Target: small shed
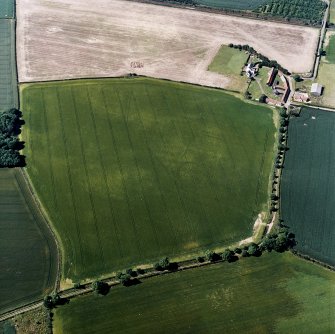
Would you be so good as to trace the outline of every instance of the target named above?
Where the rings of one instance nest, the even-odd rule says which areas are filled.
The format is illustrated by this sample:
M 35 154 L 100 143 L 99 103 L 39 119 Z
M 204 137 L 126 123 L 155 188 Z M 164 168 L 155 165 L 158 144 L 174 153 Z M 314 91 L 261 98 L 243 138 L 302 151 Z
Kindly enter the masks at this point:
M 311 95 L 316 96 L 321 96 L 322 94 L 323 86 L 321 84 L 317 83 L 313 83 L 311 87 Z

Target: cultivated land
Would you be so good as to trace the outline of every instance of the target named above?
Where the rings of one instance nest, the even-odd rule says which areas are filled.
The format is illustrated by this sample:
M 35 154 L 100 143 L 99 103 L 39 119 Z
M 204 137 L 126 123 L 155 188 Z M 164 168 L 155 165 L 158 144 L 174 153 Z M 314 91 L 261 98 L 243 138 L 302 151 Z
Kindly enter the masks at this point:
M 16 75 L 15 52 L 15 24 L 14 20 L 8 19 L 0 19 L 0 110 L 11 108 L 18 105 L 17 80 Z
M 330 18 L 329 18 L 331 23 L 335 24 L 335 1 L 333 0 L 332 0 L 330 6 Z
M 10 169 L 0 169 L 0 269 L 0 313 L 28 303 L 40 298 L 54 286 L 57 267 L 57 259 L 54 253 L 55 249 L 54 241 L 37 211 L 22 177 L 18 170 Z
M 194 2 L 199 5 L 202 5 L 215 8 L 221 8 L 237 10 L 251 10 L 256 9 L 261 5 L 268 1 L 266 0 L 241 0 L 237 1 L 233 0 L 195 0 Z
M 0 19 L 5 18 L 5 19 L 9 18 L 13 18 L 15 15 L 15 0 L 1 0 L 0 7 Z
M 92 11 L 92 1 L 57 0 L 59 1 L 17 0 L 18 27 L 17 31 L 19 82 L 41 81 L 72 78 L 121 76 L 131 72 L 144 75 L 219 87 L 228 87 L 230 78 L 206 70 L 223 43 L 248 44 L 269 58 L 275 59 L 283 66 L 294 72 L 307 72 L 312 69 L 319 31 L 312 28 L 260 21 L 190 10 L 117 0 L 99 0 Z
M 292 118 L 290 124 L 288 145 L 290 149 L 286 154 L 281 187 L 281 212 L 285 224 L 290 226 L 292 231 L 296 236 L 298 250 L 303 253 L 334 266 L 335 262 L 335 227 L 334 223 L 335 207 L 334 193 L 335 189 L 335 171 L 333 167 L 335 163 L 335 113 L 309 108 L 303 108 L 301 116 L 297 118 Z
M 326 49 L 326 61 L 332 64 L 335 64 L 335 33 L 333 32 L 329 33 L 329 31 L 326 37 L 328 39 Z
M 246 75 L 240 76 L 240 73 L 244 65 L 248 58 L 248 55 L 244 51 L 240 51 L 236 49 L 226 46 L 222 46 L 216 55 L 211 63 L 208 67 L 208 70 L 214 72 L 226 75 L 230 78 L 230 83 L 227 88 L 238 91 L 242 92 L 246 91 L 247 83 Z
M 172 256 L 216 245 L 230 244 L 250 236 L 255 219 L 260 212 L 266 210 L 269 177 L 272 164 L 275 128 L 271 109 L 246 103 L 221 91 L 150 79 L 128 79 L 86 80 L 41 84 L 22 85 L 22 107 L 26 123 L 23 134 L 26 145 L 28 171 L 40 197 L 61 237 L 64 248 L 64 278 L 78 279 L 92 277 L 134 264 L 157 259 L 164 255 Z
M 335 107 L 335 89 L 334 85 L 335 79 L 335 32 L 329 30 L 326 35 L 325 42 L 324 46 L 326 51 L 326 55 L 321 58 L 320 66 L 318 72 L 318 76 L 316 82 L 321 83 L 324 87 L 323 93 L 321 97 L 316 100 L 319 105 L 330 107 Z
M 289 253 L 283 254 L 265 254 L 259 258 L 250 258 L 241 260 L 233 264 L 225 263 L 209 267 L 176 273 L 151 279 L 130 288 L 118 287 L 111 290 L 106 297 L 91 295 L 71 300 L 69 304 L 55 309 L 54 334 L 67 333 L 71 334 L 100 333 L 241 333 L 331 333 L 335 331 L 335 274 L 298 258 Z

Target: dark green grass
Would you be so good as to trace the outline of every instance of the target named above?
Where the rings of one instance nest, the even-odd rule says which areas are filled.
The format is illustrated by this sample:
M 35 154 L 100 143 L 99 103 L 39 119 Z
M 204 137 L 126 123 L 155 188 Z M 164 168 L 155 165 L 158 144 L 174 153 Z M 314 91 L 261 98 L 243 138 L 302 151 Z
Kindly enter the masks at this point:
M 163 256 L 175 256 L 205 248 L 235 242 L 251 235 L 253 223 L 259 212 L 266 209 L 268 182 L 272 163 L 275 127 L 272 118 L 272 111 L 267 108 L 248 104 L 221 91 L 150 79 L 139 78 L 135 79 L 90 80 L 26 85 L 22 92 L 22 107 L 26 123 L 23 134 L 26 145 L 25 153 L 27 157 L 28 171 L 40 197 L 61 237 L 64 248 L 64 277 L 75 279 L 92 277 L 134 264 L 153 261 Z
M 17 107 L 18 103 L 17 81 L 16 74 L 15 51 L 15 25 L 14 20 L 9 20 L 0 19 L 0 111 L 3 110 L 14 107 Z
M 335 125 L 335 113 L 309 108 L 304 108 L 300 117 L 291 119 L 289 130 L 289 138 L 288 145 L 290 149 L 286 154 L 281 187 L 282 193 L 281 198 L 282 214 L 285 224 L 289 225 L 295 234 L 298 242 L 297 249 L 302 252 L 316 259 L 335 265 L 335 226 L 334 222 L 335 212 Z
M 216 8 L 230 9 L 237 10 L 252 10 L 256 9 L 267 1 L 268 0 L 238 0 L 240 1 L 232 0 L 195 0 L 195 3 L 201 5 Z
M 56 309 L 54 323 L 54 333 L 80 334 L 91 333 L 209 333 L 253 333 L 257 334 L 268 333 L 332 333 L 335 329 L 335 273 L 331 272 L 295 257 L 291 253 L 282 254 L 265 254 L 259 258 L 247 258 L 234 263 L 225 263 L 145 280 L 142 284 L 128 288 L 122 287 L 112 288 L 107 296 L 100 297 L 93 294 L 71 300 L 69 304 Z
M 334 64 L 335 64 L 335 35 L 331 35 L 329 41 L 329 43 L 326 49 L 326 59 L 329 63 Z
M 43 296 L 54 285 L 57 267 L 54 242 L 46 226 L 43 227 L 44 222 L 40 220 L 37 212 L 32 203 L 25 185 L 18 172 L 12 169 L 0 169 L 0 269 L 0 313 L 1 313 L 33 301 Z
M 0 19 L 7 18 L 14 18 L 15 16 L 15 0 L 1 0 L 0 3 Z

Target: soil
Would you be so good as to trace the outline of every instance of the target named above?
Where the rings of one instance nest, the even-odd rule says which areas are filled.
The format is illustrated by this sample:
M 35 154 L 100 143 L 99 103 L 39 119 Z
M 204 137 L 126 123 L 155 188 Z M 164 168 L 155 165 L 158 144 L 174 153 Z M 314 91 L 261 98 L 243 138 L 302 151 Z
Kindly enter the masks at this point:
M 277 60 L 281 65 L 294 72 L 309 72 L 312 68 L 319 33 L 317 29 L 229 16 L 192 10 L 118 0 L 97 0 L 92 7 L 92 1 L 84 0 L 56 0 L 52 1 L 28 0 L 17 0 L 17 56 L 20 82 L 56 80 L 89 77 L 107 77 L 120 76 L 131 73 L 224 88 L 228 86 L 231 79 L 220 74 L 208 72 L 207 68 L 222 43 L 248 44 L 269 58 Z

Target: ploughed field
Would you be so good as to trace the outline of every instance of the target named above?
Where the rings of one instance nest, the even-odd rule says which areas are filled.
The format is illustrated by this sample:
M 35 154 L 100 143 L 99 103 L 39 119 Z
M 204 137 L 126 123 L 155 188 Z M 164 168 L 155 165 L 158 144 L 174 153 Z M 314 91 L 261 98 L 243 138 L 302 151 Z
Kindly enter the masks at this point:
M 15 24 L 14 20 L 10 19 L 0 19 L 0 110 L 3 110 L 18 106 L 18 101 L 16 69 L 15 50 Z M 0 3 L 0 10 L 2 5 Z
M 0 169 L 0 283 L 0 314 L 17 307 L 31 302 L 42 297 L 53 288 L 55 282 L 57 270 L 57 256 L 54 241 L 44 222 L 40 216 L 33 202 L 23 178 L 17 169 Z
M 108 295 L 103 297 L 92 294 L 71 300 L 68 304 L 55 309 L 54 334 L 67 333 L 71 334 L 100 333 L 250 333 L 264 334 L 271 333 L 333 333 L 335 329 L 335 273 L 329 271 L 300 259 L 289 253 L 281 254 L 264 254 L 259 258 L 245 258 L 235 263 L 224 263 L 148 279 L 138 285 L 127 288 L 121 286 L 111 289 Z
M 84 80 L 21 85 L 22 108 L 26 123 L 23 134 L 26 145 L 24 152 L 32 181 L 62 241 L 64 252 L 63 278 L 80 279 L 98 275 L 139 263 L 151 262 L 163 256 L 173 256 L 218 245 L 228 245 L 251 235 L 254 222 L 259 212 L 267 210 L 268 186 L 273 156 L 275 133 L 272 111 L 266 107 L 246 103 L 224 92 L 187 85 L 142 78 L 130 79 Z
M 0 5 L 0 19 L 4 19 L 13 18 L 15 17 L 15 0 L 1 0 Z
M 277 60 L 282 66 L 293 72 L 308 72 L 312 70 L 319 35 L 319 31 L 313 28 L 276 23 L 191 10 L 120 0 L 99 0 L 92 11 L 92 2 L 85 0 L 57 0 L 51 1 L 29 0 L 17 0 L 17 14 L 18 18 L 17 35 L 17 54 L 20 82 L 59 80 L 73 78 L 86 78 L 120 76 L 130 73 L 135 73 L 157 78 L 162 78 L 224 88 L 228 88 L 231 80 L 228 76 L 207 71 L 208 67 L 223 43 L 248 44 L 269 58 Z
M 335 267 L 335 199 L 334 195 L 335 189 L 335 113 L 304 107 L 300 117 L 290 119 L 288 145 L 290 149 L 286 153 L 281 186 L 281 210 L 284 223 L 290 226 L 295 235 L 298 243 L 296 248 L 301 252 Z
M 240 1 L 232 0 L 194 0 L 194 1 L 197 5 L 201 5 L 216 8 L 220 8 L 236 10 L 254 10 L 258 8 L 260 6 L 267 2 L 267 0 L 238 0 Z

